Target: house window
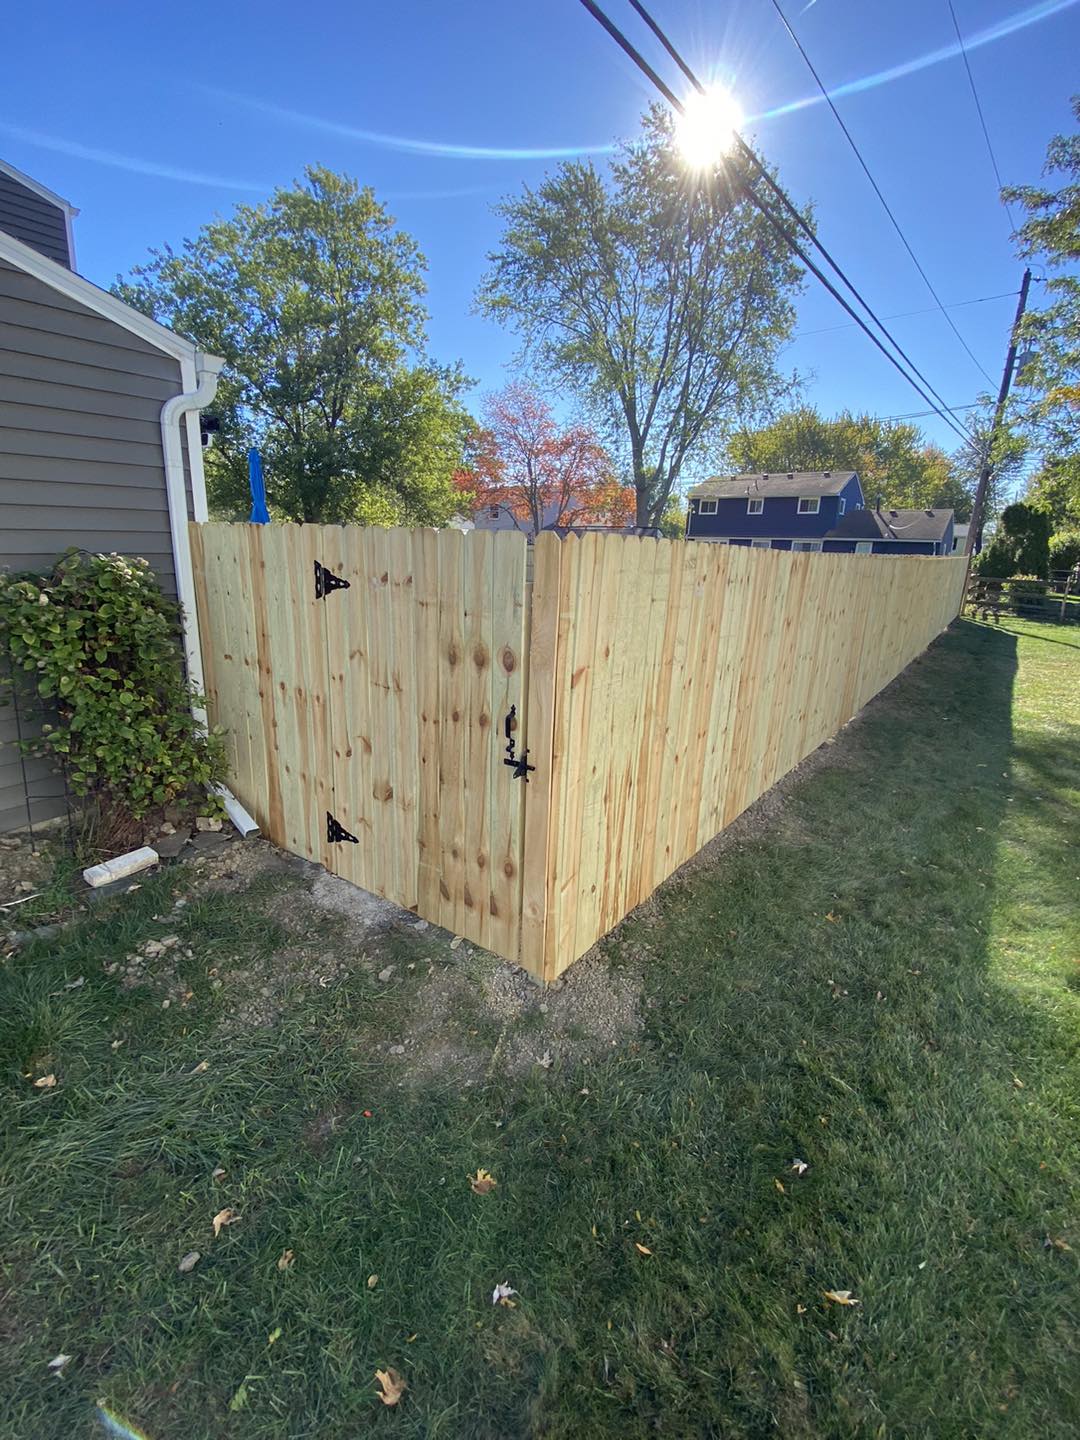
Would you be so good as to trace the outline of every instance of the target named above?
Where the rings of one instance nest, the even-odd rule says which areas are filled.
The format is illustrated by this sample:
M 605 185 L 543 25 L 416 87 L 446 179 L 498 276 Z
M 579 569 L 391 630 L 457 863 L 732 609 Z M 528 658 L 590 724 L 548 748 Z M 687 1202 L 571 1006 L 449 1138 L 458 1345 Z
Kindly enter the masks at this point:
M 747 502 L 747 513 L 750 515 L 759 515 L 763 513 L 763 508 L 764 502 L 763 498 L 749 498 Z
M 819 552 L 822 548 L 822 543 L 820 540 L 816 541 L 802 540 L 794 540 L 792 543 L 792 550 L 804 552 Z
M 873 549 L 872 542 L 868 541 L 863 541 L 855 543 L 855 554 L 871 554 Z
M 818 514 L 820 509 L 820 497 L 800 497 L 798 501 L 798 514 Z
M 716 499 L 703 499 L 698 502 L 698 513 L 701 515 L 713 515 L 717 513 L 718 507 L 718 503 Z
M 764 540 L 756 539 L 751 542 L 753 548 L 758 548 L 771 549 L 771 540 Z
M 840 497 L 838 507 L 838 516 L 841 517 L 845 514 L 846 508 L 846 500 L 844 497 Z

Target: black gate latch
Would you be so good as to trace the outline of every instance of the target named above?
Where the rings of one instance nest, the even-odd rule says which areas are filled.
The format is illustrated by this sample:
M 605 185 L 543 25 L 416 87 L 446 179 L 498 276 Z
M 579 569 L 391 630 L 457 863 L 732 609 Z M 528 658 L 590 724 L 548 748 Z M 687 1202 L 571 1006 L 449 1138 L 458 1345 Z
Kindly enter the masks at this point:
M 513 769 L 513 778 L 521 778 L 528 784 L 528 773 L 535 771 L 536 767 L 527 763 L 528 749 L 524 749 L 519 757 L 515 755 L 515 742 L 513 736 L 514 722 L 516 715 L 516 706 L 512 705 L 505 719 L 504 726 L 504 731 L 507 742 L 506 749 L 507 753 L 503 763 Z
M 341 578 L 317 561 L 314 561 L 315 599 L 323 599 L 332 592 L 341 589 L 350 588 L 351 582 Z
M 327 839 L 328 843 L 346 842 L 359 843 L 357 837 L 345 829 L 330 812 L 327 812 Z

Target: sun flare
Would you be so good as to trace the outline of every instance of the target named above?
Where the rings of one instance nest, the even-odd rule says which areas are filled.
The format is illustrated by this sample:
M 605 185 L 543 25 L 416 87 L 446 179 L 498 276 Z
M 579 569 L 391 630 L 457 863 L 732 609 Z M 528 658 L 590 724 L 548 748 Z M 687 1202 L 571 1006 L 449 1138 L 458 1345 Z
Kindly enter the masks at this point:
M 743 115 L 733 96 L 727 90 L 717 87 L 703 93 L 693 92 L 684 101 L 684 114 L 676 116 L 676 138 L 679 150 L 686 164 L 695 170 L 714 167 L 729 150 L 743 121 Z

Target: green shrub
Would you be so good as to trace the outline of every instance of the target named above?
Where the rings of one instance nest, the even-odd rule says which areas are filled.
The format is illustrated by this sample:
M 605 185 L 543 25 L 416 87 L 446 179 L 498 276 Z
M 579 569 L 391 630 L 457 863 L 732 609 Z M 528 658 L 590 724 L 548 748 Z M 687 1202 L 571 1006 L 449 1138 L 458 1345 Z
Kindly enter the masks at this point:
M 189 791 L 224 779 L 225 763 L 220 737 L 203 733 L 190 712 L 195 695 L 186 678 L 178 641 L 179 609 L 162 595 L 145 560 L 67 552 L 44 579 L 0 574 L 0 651 L 11 672 L 0 684 L 34 692 L 56 712 L 52 723 L 24 748 L 59 761 L 73 794 L 91 799 L 106 814 L 140 820 L 156 808 L 183 799 Z
M 1011 546 L 1001 537 L 997 537 L 974 559 L 973 568 L 977 575 L 1004 579 L 1011 577 L 1014 572 L 1016 563 Z
M 1051 571 L 1070 570 L 1080 562 L 1080 529 L 1058 531 L 1050 540 L 1050 567 Z

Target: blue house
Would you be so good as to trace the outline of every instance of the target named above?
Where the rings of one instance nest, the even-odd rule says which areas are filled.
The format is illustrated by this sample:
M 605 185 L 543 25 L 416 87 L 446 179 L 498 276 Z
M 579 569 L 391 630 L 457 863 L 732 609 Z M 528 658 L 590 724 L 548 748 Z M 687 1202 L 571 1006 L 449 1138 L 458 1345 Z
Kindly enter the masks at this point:
M 826 535 L 852 511 L 863 508 L 864 500 L 860 479 L 854 470 L 743 475 L 706 480 L 690 490 L 686 537 L 724 543 L 790 550 L 822 550 Z
M 953 511 L 948 509 L 898 510 L 866 508 L 860 478 L 854 470 L 752 474 L 710 479 L 690 489 L 686 538 L 758 548 L 839 553 L 949 555 L 953 550 Z

